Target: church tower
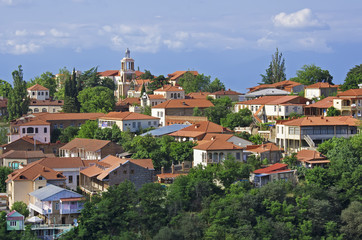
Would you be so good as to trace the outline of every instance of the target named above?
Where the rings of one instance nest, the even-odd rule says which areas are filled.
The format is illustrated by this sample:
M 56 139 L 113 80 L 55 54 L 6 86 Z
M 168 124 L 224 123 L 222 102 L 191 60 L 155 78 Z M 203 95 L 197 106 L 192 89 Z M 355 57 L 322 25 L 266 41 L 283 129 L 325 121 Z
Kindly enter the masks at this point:
M 125 56 L 121 61 L 120 79 L 118 83 L 118 96 L 116 97 L 120 98 L 120 96 L 127 97 L 127 93 L 130 88 L 130 84 L 133 78 L 134 79 L 135 78 L 134 59 L 133 60 L 130 56 L 130 51 L 127 47 L 126 53 L 125 51 Z

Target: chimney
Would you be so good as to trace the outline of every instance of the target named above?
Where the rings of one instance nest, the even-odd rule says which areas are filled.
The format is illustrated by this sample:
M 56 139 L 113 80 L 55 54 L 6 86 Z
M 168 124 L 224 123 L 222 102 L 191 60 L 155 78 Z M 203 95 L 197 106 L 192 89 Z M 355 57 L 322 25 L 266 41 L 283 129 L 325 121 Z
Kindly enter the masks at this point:
M 161 170 L 161 174 L 165 173 L 164 172 L 164 167 L 162 165 Z
M 185 164 L 186 163 L 182 162 L 182 171 L 186 170 L 185 169 Z
M 171 172 L 173 175 L 175 171 L 175 167 L 173 163 L 172 163 L 171 168 Z

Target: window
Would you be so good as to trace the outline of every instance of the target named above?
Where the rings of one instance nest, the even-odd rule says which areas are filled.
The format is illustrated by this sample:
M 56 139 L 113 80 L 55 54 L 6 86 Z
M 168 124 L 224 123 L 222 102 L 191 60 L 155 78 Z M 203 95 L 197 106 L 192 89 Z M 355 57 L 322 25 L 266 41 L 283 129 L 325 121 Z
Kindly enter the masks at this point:
M 45 142 L 47 142 L 47 138 L 45 136 L 44 141 Z
M 136 122 L 133 122 L 132 125 L 133 128 L 137 127 L 136 126 Z
M 171 98 L 175 97 L 174 96 L 173 92 L 172 94 L 171 92 Z
M 35 92 L 32 92 L 32 95 L 35 95 Z
M 28 127 L 27 129 L 27 133 L 34 133 L 34 128 L 32 127 Z
M 38 133 L 38 128 L 35 128 L 35 133 Z
M 132 174 L 134 174 L 134 170 L 133 169 L 129 172 Z
M 159 117 L 163 117 L 163 112 L 162 111 L 160 115 L 162 115 Z
M 283 127 L 281 127 L 281 134 L 283 134 Z
M 138 122 L 137 125 L 138 129 L 142 128 L 141 127 L 141 122 Z
M 68 183 L 73 183 L 73 176 L 68 176 Z
M 239 159 L 240 161 L 241 155 L 238 151 L 236 154 L 236 158 L 238 161 Z
M 54 124 L 54 129 L 57 129 L 57 124 Z
M 279 135 L 279 126 L 277 126 L 277 132 Z
M 285 107 L 285 112 L 288 113 L 288 106 Z
M 16 226 L 17 224 L 17 222 L 15 221 L 10 221 L 10 226 Z
M 38 92 L 39 97 L 40 96 L 40 92 Z
M 59 124 L 59 128 L 62 129 L 63 129 L 63 124 L 61 124 L 63 123 Z
M 127 170 L 125 170 L 124 169 L 123 174 L 127 174 Z
M 38 113 L 39 111 L 39 109 L 38 108 L 34 108 L 34 113 Z
M 48 92 L 46 92 L 45 94 L 47 97 L 48 93 Z
M 44 177 L 40 176 L 39 175 L 38 180 L 43 180 L 43 178 Z
M 59 210 L 59 202 L 56 202 L 55 205 L 55 210 Z
M 281 106 L 279 106 L 279 112 L 281 112 Z
M 47 109 L 46 108 L 42 108 L 42 112 L 47 112 Z
M 23 134 L 25 134 L 25 128 L 23 128 L 22 131 Z
M 180 98 L 180 93 L 178 93 L 178 98 Z
M 251 106 L 251 111 L 254 111 L 254 106 Z
M 44 93 L 43 91 L 41 95 L 44 95 Z
M 47 128 L 45 126 L 44 131 L 44 133 L 47 133 Z
M 56 111 L 54 107 L 53 109 L 53 113 Z
M 274 112 L 278 111 L 277 110 L 277 106 L 274 106 Z
M 148 126 L 151 126 L 151 121 L 148 121 Z
M 157 125 L 157 121 L 154 121 L 154 125 L 156 126 Z

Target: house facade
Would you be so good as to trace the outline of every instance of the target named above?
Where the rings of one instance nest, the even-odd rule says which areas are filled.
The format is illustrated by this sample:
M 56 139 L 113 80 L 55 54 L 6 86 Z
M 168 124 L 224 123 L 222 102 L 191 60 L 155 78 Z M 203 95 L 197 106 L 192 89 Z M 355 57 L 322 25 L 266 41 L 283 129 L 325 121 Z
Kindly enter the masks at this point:
M 270 182 L 284 180 L 282 181 L 294 180 L 295 178 L 294 176 L 295 170 L 288 169 L 288 164 L 276 163 L 266 168 L 264 168 L 255 170 L 252 174 L 251 172 L 250 180 L 254 185 L 256 187 L 261 187 L 265 185 Z
M 33 120 L 35 121 L 23 122 L 25 123 L 20 122 L 16 124 L 10 124 L 10 133 L 8 137 L 8 142 L 10 143 L 15 141 L 23 137 L 27 136 L 31 137 L 36 140 L 43 143 L 50 143 L 50 123 L 47 122 L 42 120 Z
M 239 96 L 243 94 L 240 93 L 235 91 L 230 90 L 232 89 L 224 90 L 224 89 L 210 94 L 209 96 L 213 98 L 214 99 L 216 99 L 224 97 L 228 97 L 234 102 L 240 101 L 239 100 Z
M 269 163 L 275 163 L 279 162 L 282 157 L 282 153 L 284 150 L 273 143 L 264 143 L 266 144 L 256 145 L 248 145 L 245 150 L 245 155 L 249 155 L 252 154 L 256 156 L 260 157 L 261 160 L 267 159 Z
M 15 150 L 11 150 L 1 155 L 2 162 L 2 166 L 6 166 L 12 168 L 13 170 L 18 169 L 19 169 L 19 167 L 23 166 L 49 156 L 50 155 L 54 156 L 54 154 L 45 154 L 41 151 L 27 151 Z
M 344 92 L 337 94 L 337 98 L 333 99 L 333 106 L 338 110 L 340 110 L 342 115 L 345 116 L 353 116 L 353 117 L 358 119 L 362 119 L 362 88 L 358 88 L 360 89 L 351 89 Z
M 81 171 L 80 174 L 80 188 L 85 192 L 89 194 L 96 194 L 100 192 L 106 191 L 107 188 L 114 185 L 117 185 L 126 180 L 128 180 L 135 184 L 136 188 L 140 188 L 145 183 L 153 182 L 154 169 L 153 164 L 151 159 L 132 159 L 120 158 L 113 156 L 107 156 L 107 157 L 96 163 L 92 166 Z
M 327 97 L 336 94 L 339 86 L 338 85 L 334 85 L 327 83 L 322 82 L 318 82 L 318 83 L 313 84 L 305 87 L 305 97 L 309 99 L 318 98 L 323 97 L 321 96 Z
M 24 216 L 16 211 L 17 210 L 14 210 L 7 214 L 6 215 L 6 221 L 7 231 L 12 231 L 16 230 L 17 231 L 21 230 L 25 230 L 24 220 Z
M 49 89 L 38 84 L 36 84 L 27 89 L 27 94 L 30 99 L 41 100 L 46 100 L 50 99 L 49 93 Z

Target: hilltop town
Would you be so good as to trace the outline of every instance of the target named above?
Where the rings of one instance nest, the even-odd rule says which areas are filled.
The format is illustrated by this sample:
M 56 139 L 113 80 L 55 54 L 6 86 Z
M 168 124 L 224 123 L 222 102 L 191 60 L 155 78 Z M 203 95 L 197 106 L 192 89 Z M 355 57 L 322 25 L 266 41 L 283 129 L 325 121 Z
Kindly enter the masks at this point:
M 3 80 L 0 87 L 0 111 L 3 122 L 0 133 L 1 142 L 0 193 L 1 204 L 0 239 L 236 239 L 361 239 L 361 203 L 362 143 L 361 125 L 362 113 L 362 64 L 350 70 L 344 84 L 334 85 L 329 72 L 313 65 L 306 65 L 297 77 L 287 80 L 283 74 L 283 64 L 270 67 L 262 77 L 262 84 L 257 81 L 245 94 L 226 87 L 222 81 L 192 70 L 178 70 L 167 75 L 153 76 L 150 70 L 140 71 L 127 48 L 119 69 L 100 72 L 95 67 L 86 71 L 61 69 L 58 74 L 47 72 L 27 82 L 23 78 L 23 70 L 21 66 L 12 73 L 13 86 Z M 273 57 L 278 58 L 283 56 L 277 51 Z

